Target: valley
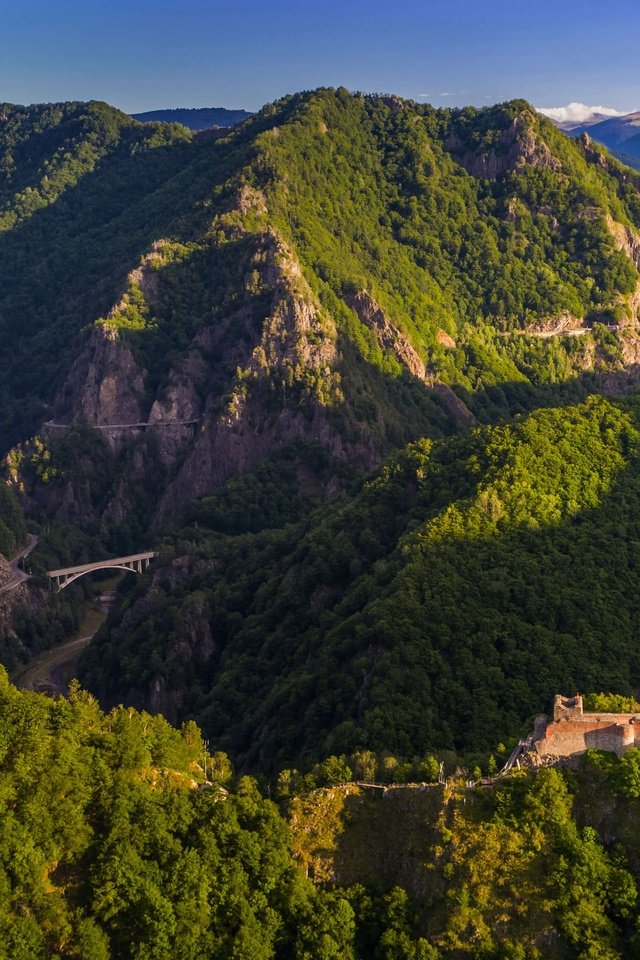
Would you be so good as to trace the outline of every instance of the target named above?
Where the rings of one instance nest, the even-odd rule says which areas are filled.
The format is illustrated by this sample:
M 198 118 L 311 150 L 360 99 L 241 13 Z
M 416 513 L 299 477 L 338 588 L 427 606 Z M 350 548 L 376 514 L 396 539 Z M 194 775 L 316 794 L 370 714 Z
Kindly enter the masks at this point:
M 80 624 L 76 631 L 78 635 L 57 644 L 52 648 L 36 655 L 26 664 L 14 672 L 11 679 L 17 688 L 52 695 L 68 696 L 69 683 L 77 676 L 79 659 L 82 652 L 87 646 L 105 621 L 116 600 L 116 589 L 122 578 L 121 573 L 93 585 L 99 590 L 96 595 L 80 605 Z
M 138 123 L 103 104 L 68 104 L 7 112 L 2 141 L 19 158 L 33 124 L 42 148 L 6 178 L 0 252 L 0 313 L 9 318 L 0 383 L 0 404 L 18 388 L 24 399 L 19 421 L 12 403 L 2 416 L 7 486 L 37 537 L 34 588 L 48 570 L 136 553 L 153 541 L 163 558 L 140 582 L 131 584 L 77 664 L 81 679 L 108 704 L 124 701 L 165 712 L 174 723 L 192 717 L 248 770 L 371 744 L 401 754 L 432 749 L 489 751 L 495 733 L 517 740 L 531 717 L 561 686 L 590 686 L 596 674 L 624 691 L 632 684 L 635 663 L 621 658 L 634 624 L 633 611 L 608 651 L 608 603 L 584 626 L 569 584 L 568 553 L 590 597 L 599 573 L 583 543 L 581 523 L 608 545 L 615 501 L 635 496 L 635 393 L 640 365 L 639 309 L 640 180 L 592 144 L 567 138 L 521 100 L 475 112 L 438 109 L 391 97 L 366 97 L 339 89 L 286 97 L 206 143 L 178 124 Z M 543 651 L 542 684 L 530 679 L 532 647 Z M 533 495 L 531 469 L 550 489 L 543 506 Z M 80 595 L 51 602 L 63 622 Z M 609 569 L 632 579 L 632 551 Z M 56 237 L 55 251 L 41 261 L 41 232 Z M 528 583 L 547 591 L 543 620 Z M 480 718 L 473 733 L 462 733 L 472 702 Z M 29 350 L 11 319 L 19 315 L 30 331 Z M 504 571 L 527 569 L 519 586 L 506 584 Z M 459 590 L 455 632 L 444 616 Z M 487 576 L 485 608 L 471 588 Z M 585 661 L 577 653 L 587 637 L 595 653 Z M 401 704 L 393 719 L 385 719 L 384 701 Z M 28 652 L 8 635 L 11 657 Z M 481 648 L 486 668 L 470 678 Z M 421 574 L 423 563 L 438 571 L 438 582 Z M 69 146 L 63 158 L 52 148 L 61 138 Z
M 0 792 L 5 833 L 0 868 L 0 955 L 21 958 L 263 960 L 429 960 L 483 957 L 499 960 L 627 960 L 638 946 L 638 751 L 584 751 L 494 777 L 557 695 L 584 692 L 594 714 L 635 716 L 640 674 L 640 175 L 586 137 L 570 139 L 521 99 L 483 108 L 442 108 L 399 97 L 323 88 L 278 99 L 208 137 L 195 130 L 198 116 L 133 117 L 98 101 L 0 107 Z

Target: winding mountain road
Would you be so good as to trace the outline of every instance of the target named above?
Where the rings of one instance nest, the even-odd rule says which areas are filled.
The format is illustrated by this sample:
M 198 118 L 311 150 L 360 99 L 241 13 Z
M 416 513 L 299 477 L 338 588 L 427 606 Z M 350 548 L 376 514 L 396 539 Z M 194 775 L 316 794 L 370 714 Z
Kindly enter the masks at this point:
M 24 582 L 30 579 L 30 575 L 24 572 L 19 565 L 33 550 L 37 546 L 38 540 L 37 536 L 29 533 L 27 545 L 23 548 L 9 561 L 13 572 L 13 578 L 11 581 L 0 588 L 0 594 L 7 592 L 14 589 Z

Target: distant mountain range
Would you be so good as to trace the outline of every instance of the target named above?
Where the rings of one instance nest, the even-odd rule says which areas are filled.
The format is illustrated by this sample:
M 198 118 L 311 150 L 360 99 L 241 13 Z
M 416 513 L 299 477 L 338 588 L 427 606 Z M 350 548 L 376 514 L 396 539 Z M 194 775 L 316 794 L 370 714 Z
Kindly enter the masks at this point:
M 232 110 L 224 108 L 177 108 L 173 109 L 164 109 L 132 114 L 133 119 L 143 122 L 153 122 L 157 121 L 170 122 L 177 122 L 194 131 L 201 131 L 215 126 L 230 127 L 237 125 L 252 115 L 250 112 L 241 109 L 237 110 Z
M 572 136 L 576 137 L 586 132 L 595 140 L 605 146 L 613 153 L 625 162 L 637 167 L 640 165 L 640 111 L 621 116 L 603 118 L 600 114 L 595 114 L 586 121 L 552 121 L 560 128 Z
M 607 120 L 611 119 L 611 116 L 607 114 L 594 112 L 587 118 L 560 120 L 555 119 L 552 115 L 550 118 L 555 125 L 565 132 L 572 132 L 579 128 L 582 130 L 600 123 Z M 618 116 L 614 119 L 620 119 Z

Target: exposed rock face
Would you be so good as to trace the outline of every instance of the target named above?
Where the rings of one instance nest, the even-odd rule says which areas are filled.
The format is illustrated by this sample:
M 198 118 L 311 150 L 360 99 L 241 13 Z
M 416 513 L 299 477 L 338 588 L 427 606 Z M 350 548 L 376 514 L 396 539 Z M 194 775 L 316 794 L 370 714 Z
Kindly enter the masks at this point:
M 120 339 L 117 332 L 105 325 L 98 325 L 92 331 L 89 340 L 73 365 L 54 404 L 54 419 L 63 423 L 80 420 L 94 426 L 115 423 L 138 422 L 145 419 L 142 407 L 142 399 L 144 395 L 144 375 L 127 344 Z
M 189 348 L 167 373 L 147 413 L 143 399 L 146 377 L 127 343 L 107 322 L 95 327 L 70 372 L 55 405 L 55 420 L 64 423 L 80 420 L 97 427 L 115 452 L 128 451 L 126 478 L 118 484 L 101 517 L 121 523 L 134 505 L 131 488 L 144 486 L 145 472 L 156 462 L 167 474 L 168 485 L 156 511 L 158 524 L 194 497 L 207 493 L 234 475 L 245 471 L 281 445 L 298 436 L 319 441 L 336 456 L 349 456 L 367 468 L 380 462 L 371 441 L 354 442 L 347 453 L 341 436 L 327 418 L 326 403 L 331 399 L 340 402 L 337 337 L 333 322 L 321 311 L 290 250 L 271 229 L 255 236 L 246 259 L 245 304 L 198 330 Z M 162 306 L 157 271 L 150 265 L 162 255 L 158 243 L 129 276 L 127 290 L 139 289 L 161 314 Z M 240 191 L 233 205 L 235 212 L 263 211 L 264 199 L 260 192 L 247 187 Z M 64 517 L 76 516 L 73 501 L 84 500 L 81 490 L 56 491 Z M 107 424 L 150 424 L 125 431 L 104 429 Z M 112 313 L 127 306 L 128 291 Z
M 583 132 L 578 139 L 578 141 L 582 147 L 586 158 L 590 162 L 596 164 L 601 167 L 618 181 L 622 185 L 633 183 L 636 189 L 640 188 L 640 175 L 635 171 L 617 162 L 612 163 L 603 151 L 603 148 L 599 145 L 594 143 L 588 133 Z
M 447 332 L 442 329 L 438 329 L 436 336 L 437 341 L 443 346 L 449 349 L 455 349 L 457 345 L 455 340 Z
M 404 102 L 401 97 L 394 95 L 389 96 L 384 96 L 380 98 L 383 103 L 393 112 L 398 112 L 404 108 Z
M 633 263 L 636 269 L 640 270 L 640 236 L 632 227 L 616 222 L 611 216 L 607 216 L 607 225 L 618 249 L 624 252 Z
M 527 326 L 525 333 L 536 336 L 552 336 L 571 331 L 575 331 L 584 328 L 584 321 L 566 309 L 556 316 L 547 317 Z
M 362 290 L 345 295 L 345 301 L 350 308 L 354 310 L 362 323 L 374 332 L 383 350 L 392 352 L 403 366 L 407 368 L 414 376 L 424 379 L 426 372 L 425 364 L 406 336 L 390 322 L 377 302 L 370 296 L 366 290 Z
M 288 249 L 273 233 L 266 233 L 251 263 L 262 288 L 271 291 L 271 307 L 260 325 L 259 342 L 254 346 L 245 344 L 245 354 L 236 358 L 241 377 L 221 411 L 221 398 L 210 394 L 206 402 L 203 425 L 191 449 L 160 502 L 155 523 L 159 525 L 193 498 L 209 492 L 232 476 L 249 470 L 254 464 L 291 439 L 301 437 L 320 441 L 335 456 L 347 456 L 343 440 L 330 423 L 323 405 L 311 398 L 304 411 L 297 403 L 287 406 L 287 391 L 308 376 L 324 384 L 329 392 L 336 390 L 334 369 L 338 360 L 337 337 L 333 323 L 322 314 Z M 351 448 L 348 455 L 364 466 L 373 466 L 380 460 L 370 444 Z M 248 308 L 232 319 L 244 321 L 250 329 L 253 318 Z M 265 406 L 260 390 L 268 388 L 272 401 Z M 273 405 L 273 389 L 279 397 L 277 405 Z
M 618 340 L 620 344 L 622 355 L 622 360 L 625 367 L 636 367 L 640 368 L 640 336 L 637 329 L 626 328 L 618 332 Z
M 523 113 L 515 118 L 503 132 L 497 147 L 480 153 L 469 149 L 457 134 L 451 134 L 445 142 L 445 146 L 452 154 L 457 162 L 473 176 L 478 178 L 493 179 L 508 172 L 517 171 L 529 166 L 559 171 L 562 164 L 551 152 L 546 144 L 533 128 L 534 119 L 529 113 Z
M 273 291 L 273 297 L 270 312 L 263 322 L 259 347 L 253 351 L 250 366 L 254 371 L 263 367 L 263 357 L 269 368 L 297 367 L 308 367 L 316 369 L 335 363 L 338 357 L 336 345 L 337 336 L 333 321 L 322 315 L 310 289 L 303 278 L 299 265 L 284 243 L 273 232 L 268 232 L 263 236 L 259 259 L 254 257 L 253 263 L 257 266 L 263 286 Z
M 129 289 L 135 286 L 139 287 L 147 302 L 153 306 L 157 301 L 159 284 L 159 276 L 157 271 L 153 269 L 153 264 L 159 264 L 162 260 L 162 251 L 166 244 L 165 240 L 158 240 L 153 243 L 149 252 L 142 259 L 140 265 L 129 273 L 127 280 L 127 288 Z M 125 293 L 123 300 L 110 311 L 110 316 L 122 308 L 126 303 L 127 294 Z
M 599 381 L 604 394 L 611 397 L 622 397 L 638 389 L 640 381 L 640 336 L 637 326 L 625 326 L 617 331 L 617 338 L 621 352 L 621 365 L 622 369 L 602 372 L 599 375 Z
M 438 397 L 456 425 L 463 428 L 474 425 L 476 421 L 470 410 L 448 385 L 444 384 L 428 373 L 425 364 L 406 336 L 390 322 L 378 304 L 365 289 L 345 296 L 346 303 L 355 311 L 362 323 L 374 332 L 383 350 L 391 351 L 403 366 L 411 373 L 425 382 L 425 387 Z M 455 348 L 456 343 L 444 330 L 438 330 L 438 341 L 449 348 Z
M 252 211 L 262 214 L 267 213 L 267 207 L 264 195 L 261 191 L 245 183 L 239 190 L 233 207 L 242 214 Z

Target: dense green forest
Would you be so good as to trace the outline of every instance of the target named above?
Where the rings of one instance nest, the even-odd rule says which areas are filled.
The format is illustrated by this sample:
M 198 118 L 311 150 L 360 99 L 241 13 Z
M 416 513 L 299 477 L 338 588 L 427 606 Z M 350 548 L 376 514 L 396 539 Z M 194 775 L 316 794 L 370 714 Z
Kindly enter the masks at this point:
M 383 801 L 348 785 L 307 791 L 274 804 L 252 778 L 235 776 L 225 754 L 210 754 L 193 722 L 174 730 L 163 718 L 121 707 L 104 714 L 93 697 L 74 686 L 67 700 L 18 692 L 0 671 L 0 956 L 5 960 L 80 958 L 87 960 L 191 960 L 233 957 L 242 960 L 428 960 L 463 957 L 619 960 L 636 956 L 639 932 L 640 851 L 636 826 L 640 815 L 640 754 L 635 749 L 621 759 L 591 752 L 577 774 L 549 770 L 517 776 L 475 794 L 457 785 L 399 789 Z M 401 884 L 394 877 L 402 862 Z
M 0 553 L 8 556 L 36 532 L 32 583 L 4 602 L 0 655 L 6 667 L 75 633 L 89 578 L 50 598 L 41 589 L 48 568 L 153 548 L 160 554 L 144 575 L 123 577 L 113 610 L 85 653 L 67 700 L 20 693 L 0 675 L 0 958 L 184 959 L 429 960 L 475 957 L 493 960 L 627 960 L 640 949 L 639 752 L 619 758 L 589 753 L 576 770 L 540 770 L 469 789 L 464 782 L 495 770 L 556 692 L 609 690 L 618 705 L 637 697 L 640 565 L 640 403 L 639 394 L 640 176 L 587 140 L 572 141 L 520 99 L 486 109 L 449 110 L 339 88 L 286 96 L 217 138 L 197 137 L 179 123 L 141 123 L 100 102 L 0 107 Z M 383 798 L 352 780 L 392 783 Z M 435 784 L 443 760 L 451 779 Z
M 278 497 L 266 497 L 260 522 L 256 514 L 276 465 L 266 465 L 249 477 L 188 509 L 189 524 L 166 541 L 166 565 L 155 572 L 152 606 L 145 584 L 131 584 L 122 608 L 84 656 L 82 680 L 110 700 L 125 696 L 142 703 L 157 683 L 165 693 L 164 709 L 197 718 L 211 738 L 250 768 L 301 763 L 363 747 L 408 757 L 434 750 L 491 750 L 497 734 L 517 738 L 557 691 L 599 687 L 630 693 L 638 672 L 636 596 L 640 554 L 639 410 L 637 401 L 612 402 L 595 397 L 580 405 L 535 412 L 502 426 L 478 428 L 461 437 L 414 443 L 389 461 L 353 495 L 295 518 L 294 501 L 277 511 Z M 239 492 L 255 509 L 244 516 L 237 503 Z
M 215 142 L 198 142 L 179 124 L 140 124 L 102 103 L 2 107 L 0 142 L 3 167 L 0 249 L 0 410 L 8 478 L 41 538 L 33 569 L 136 549 L 158 539 L 166 562 L 147 610 L 148 578 L 132 586 L 110 624 L 85 657 L 82 677 L 106 697 L 148 705 L 151 688 L 160 689 L 158 706 L 197 720 L 244 765 L 311 764 L 328 754 L 369 747 L 407 757 L 434 749 L 490 750 L 495 732 L 514 737 L 557 689 L 593 685 L 598 676 L 624 694 L 633 685 L 635 620 L 624 579 L 635 577 L 635 405 L 584 400 L 589 394 L 626 392 L 635 385 L 635 228 L 640 227 L 639 178 L 593 145 L 568 139 L 521 100 L 481 110 L 448 110 L 340 89 L 285 96 Z M 174 435 L 155 430 L 110 437 L 95 430 L 104 408 L 115 421 L 188 418 L 193 427 Z M 581 335 L 540 337 L 559 322 L 582 329 Z M 28 438 L 45 419 L 77 423 Z M 362 476 L 388 457 L 379 474 L 362 485 Z M 625 529 L 624 549 L 612 547 L 618 528 Z
M 620 366 L 620 346 L 614 337 L 553 338 L 544 342 L 520 335 L 528 325 L 566 313 L 590 324 L 625 319 L 639 277 L 634 264 L 613 240 L 610 223 L 640 226 L 637 180 L 618 163 L 567 139 L 521 100 L 480 111 L 440 110 L 394 99 L 353 95 L 342 89 L 295 95 L 267 107 L 216 143 L 193 142 L 185 128 L 175 124 L 140 124 L 104 104 L 55 104 L 31 109 L 1 105 L 0 154 L 2 168 L 0 269 L 2 448 L 27 438 L 48 417 L 74 356 L 80 351 L 93 324 L 105 322 L 135 348 L 145 373 L 148 405 L 172 366 L 203 328 L 221 329 L 239 309 L 251 307 L 253 331 L 235 321 L 235 337 L 215 347 L 219 359 L 210 391 L 220 399 L 258 389 L 262 408 L 269 393 L 246 361 L 270 306 L 269 286 L 259 268 L 266 237 L 278 237 L 300 265 L 309 289 L 297 291 L 335 325 L 339 342 L 331 387 L 307 361 L 276 367 L 266 354 L 267 380 L 272 394 L 294 385 L 304 406 L 327 403 L 347 434 L 365 423 L 378 447 L 389 450 L 413 437 L 451 428 L 420 382 L 406 372 L 397 351 L 347 305 L 351 292 L 364 290 L 379 304 L 397 333 L 408 338 L 431 377 L 453 385 L 483 420 L 532 406 L 540 400 L 536 387 L 566 383 L 576 390 L 585 370 Z M 148 255 L 158 289 L 150 300 L 126 278 Z M 241 360 L 236 346 L 249 336 L 253 341 Z

